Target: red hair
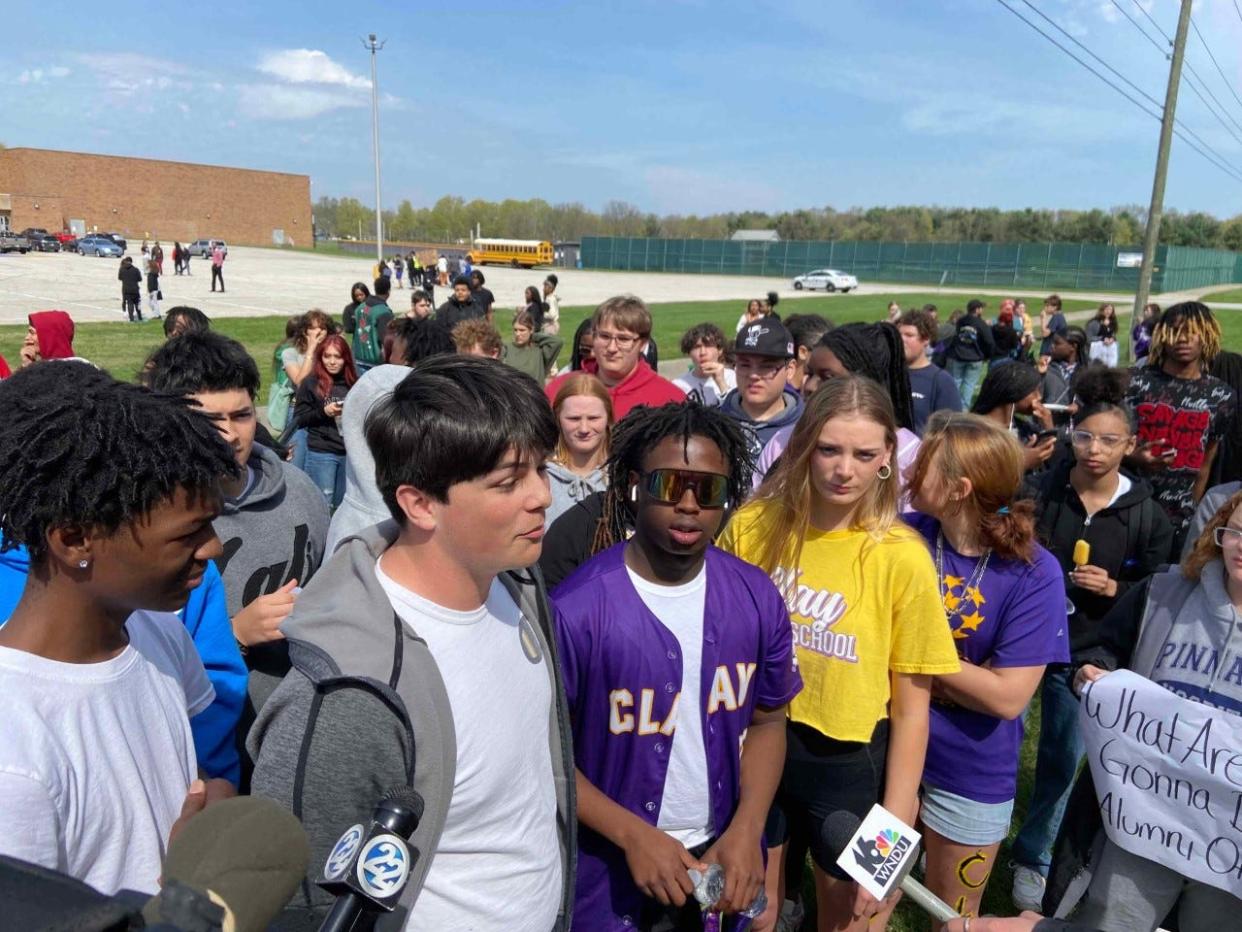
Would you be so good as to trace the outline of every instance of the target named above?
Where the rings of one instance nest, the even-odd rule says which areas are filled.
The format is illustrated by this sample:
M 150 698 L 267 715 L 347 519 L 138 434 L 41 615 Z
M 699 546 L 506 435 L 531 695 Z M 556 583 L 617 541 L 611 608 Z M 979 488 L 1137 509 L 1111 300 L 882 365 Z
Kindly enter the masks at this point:
M 316 380 L 316 389 L 319 397 L 327 399 L 335 378 L 326 368 L 323 362 L 323 354 L 330 348 L 335 348 L 343 358 L 344 364 L 341 374 L 347 387 L 353 385 L 358 378 L 354 361 L 348 342 L 339 334 L 330 334 L 316 347 L 314 358 L 313 376 Z

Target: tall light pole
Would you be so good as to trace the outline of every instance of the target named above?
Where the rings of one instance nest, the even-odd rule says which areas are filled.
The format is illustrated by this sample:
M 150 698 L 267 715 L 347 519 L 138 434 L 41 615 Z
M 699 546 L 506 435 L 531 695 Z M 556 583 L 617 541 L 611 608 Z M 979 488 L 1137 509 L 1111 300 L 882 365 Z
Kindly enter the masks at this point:
M 363 45 L 371 52 L 371 82 L 375 192 L 377 264 L 383 261 L 383 239 L 381 193 L 380 149 L 379 134 L 378 93 L 376 71 L 376 52 L 383 48 L 386 40 L 377 40 L 376 34 L 369 34 L 368 39 L 363 41 Z
M 1178 24 L 1173 45 L 1151 200 L 1147 218 L 1142 261 L 1130 327 L 1130 333 L 1141 318 L 1148 299 L 1161 222 L 1169 156 L 1174 126 L 1174 120 L 1188 30 L 1191 16 L 1192 0 L 1182 0 Z M 1133 359 L 1133 343 L 1129 350 Z

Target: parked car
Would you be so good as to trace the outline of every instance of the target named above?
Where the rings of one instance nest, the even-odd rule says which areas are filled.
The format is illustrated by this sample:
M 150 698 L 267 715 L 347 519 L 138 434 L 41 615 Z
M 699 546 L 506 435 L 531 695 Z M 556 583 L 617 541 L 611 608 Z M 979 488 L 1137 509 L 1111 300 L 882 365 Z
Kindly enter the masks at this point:
M 88 235 L 78 241 L 77 250 L 80 255 L 89 255 L 118 258 L 123 255 L 123 248 L 105 235 Z
M 67 238 L 60 238 L 59 240 L 62 252 L 77 252 L 78 248 L 78 238 L 71 236 Z
M 66 231 L 51 234 L 63 245 L 70 242 L 76 243 L 78 237 L 74 233 Z
M 60 252 L 62 248 L 61 244 L 54 236 L 47 234 L 41 234 L 28 237 L 32 249 L 41 252 Z
M 99 235 L 110 240 L 120 247 L 123 254 L 127 248 L 127 242 L 124 237 L 117 233 L 110 232 L 106 232 Z
M 227 257 L 228 251 L 227 245 L 223 240 L 215 239 L 199 239 L 190 244 L 187 248 L 192 255 L 196 255 L 202 258 L 210 258 L 216 245 L 220 245 Z
M 859 283 L 856 277 L 833 269 L 820 269 L 797 276 L 793 280 L 793 286 L 795 290 L 806 290 L 822 289 L 829 293 L 839 291 L 846 293 L 857 288 Z
M 47 235 L 47 231 L 42 228 L 25 228 L 19 235 L 23 236 L 32 241 L 37 237 Z
M 24 254 L 28 252 L 31 247 L 28 238 L 23 235 L 10 232 L 6 230 L 0 229 L 0 253 L 18 252 Z

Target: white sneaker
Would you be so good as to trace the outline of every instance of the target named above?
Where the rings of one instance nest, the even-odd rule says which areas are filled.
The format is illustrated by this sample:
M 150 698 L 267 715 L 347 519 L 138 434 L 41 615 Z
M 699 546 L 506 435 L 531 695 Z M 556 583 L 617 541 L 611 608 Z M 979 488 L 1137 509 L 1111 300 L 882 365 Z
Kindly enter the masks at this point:
M 1012 899 L 1015 906 L 1020 910 L 1029 910 L 1037 912 L 1041 911 L 1046 884 L 1046 878 L 1037 871 L 1024 865 L 1014 864 Z
M 805 920 L 805 911 L 800 897 L 792 900 L 788 899 L 783 900 L 775 928 L 775 932 L 798 932 Z

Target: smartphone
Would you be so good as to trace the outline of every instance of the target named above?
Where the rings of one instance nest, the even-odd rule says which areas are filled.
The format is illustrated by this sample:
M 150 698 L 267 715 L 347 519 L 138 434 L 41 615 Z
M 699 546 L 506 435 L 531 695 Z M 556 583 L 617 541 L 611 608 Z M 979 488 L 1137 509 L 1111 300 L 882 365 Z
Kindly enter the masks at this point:
M 1036 444 L 1042 444 L 1046 439 L 1058 436 L 1058 431 L 1056 428 L 1040 429 L 1035 435 Z

